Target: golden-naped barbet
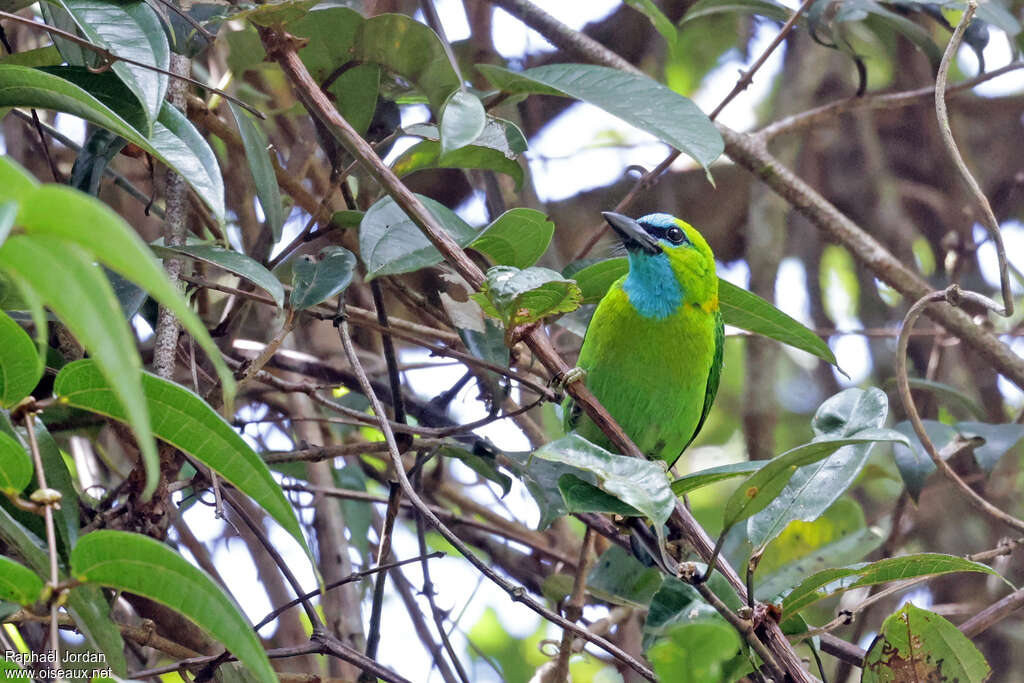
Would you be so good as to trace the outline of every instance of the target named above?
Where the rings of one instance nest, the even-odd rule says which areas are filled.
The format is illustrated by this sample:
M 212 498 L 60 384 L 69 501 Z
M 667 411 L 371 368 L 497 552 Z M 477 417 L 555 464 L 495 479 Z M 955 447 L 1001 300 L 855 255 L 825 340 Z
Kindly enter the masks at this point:
M 703 236 L 688 223 L 667 214 L 651 214 L 636 220 L 608 211 L 603 215 L 619 236 L 628 253 L 629 273 L 614 282 L 597 306 L 586 333 L 577 363 L 586 385 L 647 457 L 666 461 L 669 468 L 699 432 L 707 418 L 719 386 L 723 356 L 724 332 L 718 297 L 718 284 L 713 253 Z M 565 404 L 565 426 L 595 444 L 614 451 L 614 445 L 570 399 Z M 577 371 L 567 382 L 580 378 Z

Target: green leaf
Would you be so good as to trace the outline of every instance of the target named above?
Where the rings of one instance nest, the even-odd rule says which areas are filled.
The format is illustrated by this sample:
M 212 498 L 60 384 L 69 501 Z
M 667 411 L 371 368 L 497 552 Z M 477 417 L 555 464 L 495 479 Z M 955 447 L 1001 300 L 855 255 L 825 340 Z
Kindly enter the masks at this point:
M 356 263 L 355 257 L 349 250 L 332 245 L 321 249 L 316 259 L 308 255 L 301 256 L 293 265 L 293 289 L 290 296 L 289 305 L 293 310 L 303 310 L 319 304 L 345 290 L 352 281 Z
M 493 65 L 477 65 L 477 69 L 496 87 L 513 94 L 523 93 L 560 94 L 588 102 L 640 129 L 650 133 L 662 141 L 693 158 L 705 169 L 722 154 L 724 144 L 720 135 L 708 117 L 691 101 L 644 75 L 632 74 L 603 66 L 576 64 L 552 64 L 516 73 Z
M 31 289 L 66 325 L 79 341 L 87 348 L 123 403 L 128 406 L 126 420 L 136 434 L 146 468 L 147 480 L 144 496 L 148 497 L 156 486 L 159 463 L 156 449 L 149 426 L 149 418 L 137 376 L 141 365 L 132 334 L 109 284 L 90 253 L 78 246 L 46 234 L 11 236 L 0 249 L 0 268 L 15 276 L 24 288 Z M 81 234 L 92 233 L 95 226 L 83 217 L 76 217 L 76 222 L 68 226 L 90 225 L 91 230 Z
M 960 389 L 937 381 L 920 378 L 912 377 L 907 379 L 911 389 L 931 392 L 951 408 L 955 406 L 979 419 L 984 419 L 986 414 L 983 408 Z M 887 389 L 895 387 L 895 378 L 886 382 L 883 386 Z
M 521 268 L 526 268 L 533 265 L 546 250 L 554 233 L 555 225 L 542 213 L 533 209 L 515 208 L 504 213 L 486 227 L 480 236 L 468 246 L 490 256 L 496 263 Z
M 44 367 L 43 361 L 29 335 L 12 319 L 4 313 L 0 311 L 0 406 L 11 408 L 31 393 L 41 378 Z
M 456 90 L 450 95 L 445 104 L 441 114 L 440 132 L 441 136 L 441 153 L 443 157 L 452 152 L 471 143 L 483 132 L 486 121 L 486 115 L 483 105 L 475 95 L 463 90 Z
M 616 497 L 605 492 L 599 488 L 572 474 L 563 474 L 558 481 L 558 487 L 570 514 L 593 512 L 629 517 L 639 517 L 644 515 L 640 511 Z
M 735 628 L 718 615 L 710 615 L 702 619 L 677 625 L 670 629 L 666 638 L 661 639 L 647 650 L 646 655 L 660 680 L 678 683 L 701 683 L 725 680 L 725 665 L 736 656 L 741 646 L 740 638 Z
M 596 487 L 638 511 L 651 520 L 659 531 L 674 510 L 675 498 L 671 491 L 667 475 L 661 462 L 612 454 L 574 433 L 543 446 L 534 452 L 533 458 L 559 463 L 592 473 L 596 478 Z
M 651 22 L 654 27 L 662 36 L 670 48 L 675 46 L 678 36 L 678 32 L 675 25 L 671 22 L 652 0 L 624 0 L 625 4 L 629 5 L 646 16 Z
M 153 126 L 153 133 L 149 141 L 157 156 L 186 179 L 211 209 L 216 219 L 224 223 L 224 190 L 222 176 L 215 154 L 184 114 L 171 105 L 165 102 L 158 119 Z
M 127 667 L 123 652 L 124 643 L 116 624 L 110 618 L 109 607 L 98 588 L 90 586 L 78 586 L 69 592 L 66 606 L 77 626 L 93 647 L 105 655 L 106 664 L 120 675 L 124 675 Z M 14 548 L 21 559 L 39 575 L 49 576 L 49 558 L 43 542 L 32 534 L 9 514 L 6 509 L 0 506 L 0 539 L 9 547 Z
M 858 561 L 882 544 L 887 536 L 886 529 L 878 527 L 865 528 L 864 513 L 859 504 L 849 497 L 839 499 L 818 518 L 809 522 L 796 520 L 787 525 L 781 534 L 768 545 L 758 564 L 755 596 L 760 600 L 773 601 L 775 597 L 788 590 L 812 573 L 831 567 Z
M 246 620 L 238 606 L 210 577 L 169 548 L 155 540 L 140 534 L 109 530 L 101 530 L 82 536 L 71 554 L 71 573 L 78 580 L 130 592 L 151 599 L 185 615 L 226 647 L 259 680 L 273 682 L 277 680 L 257 635 Z
M 956 431 L 966 438 L 975 437 L 980 437 L 986 440 L 984 444 L 974 449 L 974 457 L 979 466 L 987 473 L 991 473 L 1001 458 L 1018 444 L 1024 437 L 1024 425 L 1011 423 L 1005 424 L 992 424 L 977 422 L 960 422 L 955 425 Z
M 142 287 L 155 299 L 170 310 L 206 353 L 216 369 L 222 384 L 226 402 L 230 405 L 234 392 L 233 376 L 221 357 L 219 348 L 214 344 L 202 322 L 192 311 L 178 291 L 168 280 L 160 265 L 152 255 L 149 247 L 123 219 L 108 206 L 92 197 L 64 186 L 50 184 L 41 186 L 29 196 L 23 196 L 18 221 L 26 233 L 39 236 L 48 235 L 72 242 L 89 250 L 93 257 L 122 276 Z M 6 188 L 0 186 L 0 200 L 6 198 Z M 90 230 L 80 230 L 80 225 L 88 225 Z M 0 159 L 0 166 L 10 161 Z
M 629 270 L 628 260 L 624 257 L 589 262 L 584 260 L 571 263 L 563 270 L 563 276 L 575 279 L 580 287 L 583 297 L 582 303 L 587 304 L 596 303 L 602 299 L 615 281 L 627 275 Z
M 92 94 L 100 92 L 112 81 L 120 85 L 120 81 L 112 74 L 91 74 L 88 70 L 63 67 L 61 73 L 65 76 L 77 75 L 75 79 L 90 83 L 88 90 L 67 79 L 42 70 L 12 65 L 0 65 L 0 107 L 9 106 L 33 107 L 64 112 L 84 119 L 118 134 L 151 154 L 184 177 L 211 209 L 217 219 L 223 222 L 224 212 L 223 186 L 219 169 L 212 151 L 188 120 L 170 105 L 165 105 L 153 127 L 153 138 L 149 139 L 135 128 L 141 122 L 131 117 L 127 119 Z
M 151 133 L 152 123 L 142 104 L 120 78 L 110 70 L 97 72 L 82 66 L 57 66 L 36 69 L 32 71 L 58 77 L 78 87 L 93 97 L 128 124 L 128 130 L 133 131 L 141 140 L 147 140 Z
M 822 599 L 856 588 L 926 576 L 935 576 L 958 572 L 978 572 L 998 576 L 997 572 L 986 565 L 955 556 L 936 553 L 921 553 L 889 558 L 870 563 L 827 569 L 816 573 L 804 580 L 786 596 L 783 602 L 784 615 L 792 615 Z
M 444 259 L 418 227 L 395 202 L 391 197 L 387 196 L 376 202 L 365 214 L 360 226 L 359 242 L 360 256 L 367 270 L 366 281 L 381 275 L 405 273 L 436 265 Z M 477 237 L 479 232 L 466 223 L 447 207 L 427 197 L 416 195 L 419 199 L 459 245 L 465 247 Z
M 545 529 L 555 520 L 568 514 L 568 509 L 558 485 L 561 476 L 568 473 L 596 485 L 597 479 L 594 474 L 569 465 L 533 457 L 530 452 L 506 452 L 502 465 L 507 467 L 521 479 L 538 505 L 540 517 L 538 524 L 539 531 Z
M 254 25 L 269 27 L 279 26 L 302 18 L 317 4 L 319 0 L 283 0 L 279 2 L 260 4 L 252 8 L 230 15 L 225 19 L 234 20 L 245 18 Z
M 786 21 L 792 13 L 790 9 L 776 2 L 769 0 L 701 0 L 689 8 L 680 23 L 680 27 L 698 18 L 721 13 L 728 13 L 751 14 L 768 17 L 782 22 Z
M 269 293 L 278 307 L 283 307 L 285 291 L 280 281 L 261 264 L 250 257 L 235 251 L 223 248 L 211 243 L 195 243 L 169 247 L 162 244 L 150 245 L 152 250 L 161 257 L 177 254 L 205 262 L 231 272 L 252 282 Z
M 44 587 L 43 581 L 30 569 L 6 557 L 0 556 L 0 600 L 5 600 L 15 602 L 23 606 L 28 606 L 34 603 L 39 599 Z
M 352 49 L 352 60 L 366 62 L 374 62 L 409 79 L 427 98 L 434 113 L 439 114 L 450 94 L 459 89 L 461 83 L 448 58 L 443 45 L 437 35 L 425 25 L 408 16 L 397 14 L 381 14 L 365 21 L 356 33 Z
M 73 17 L 82 34 L 92 42 L 107 48 L 116 55 L 168 70 L 170 62 L 170 51 L 167 39 L 159 19 L 153 10 L 144 2 L 115 3 L 102 0 L 56 0 Z M 132 92 L 142 105 L 147 117 L 147 126 L 141 130 L 147 137 L 162 108 L 168 81 L 168 75 L 140 66 L 115 60 L 111 68 Z
M 79 496 L 67 464 L 58 445 L 43 422 L 37 419 L 33 424 L 43 470 L 46 474 L 48 487 L 59 491 L 62 495 L 60 508 L 54 510 L 55 528 L 62 546 L 61 551 L 66 556 L 77 540 L 80 522 L 79 509 Z M 21 439 L 24 449 L 27 444 L 27 430 L 18 428 L 18 435 Z
M 69 184 L 73 187 L 93 196 L 97 196 L 105 171 L 111 162 L 127 144 L 126 140 L 113 132 L 97 127 L 89 136 L 76 158 L 73 166 Z
M 512 122 L 488 115 L 487 121 L 481 134 L 473 141 L 473 145 L 485 147 L 499 151 L 508 159 L 515 159 L 529 148 L 523 132 Z M 406 135 L 419 137 L 436 142 L 440 141 L 440 133 L 436 125 L 427 123 L 412 124 L 403 130 Z
M 182 386 L 147 373 L 141 373 L 144 406 L 148 407 L 153 434 L 205 464 L 256 502 L 295 539 L 308 554 L 308 549 L 292 508 L 262 460 L 219 414 L 197 395 Z M 94 361 L 87 359 L 73 362 L 63 367 L 54 382 L 54 392 L 63 404 L 101 414 L 122 421 L 126 420 L 126 412 L 118 396 L 113 392 Z
M 282 227 L 286 217 L 274 168 L 271 162 L 268 137 L 258 123 L 240 107 L 232 102 L 227 102 L 235 119 L 243 145 L 256 192 L 265 216 L 266 225 L 270 229 L 273 243 L 280 242 Z
M 380 68 L 377 64 L 362 61 L 352 54 L 356 35 L 366 20 L 357 12 L 347 7 L 328 7 L 310 12 L 301 18 L 288 24 L 289 33 L 309 40 L 299 51 L 299 55 L 315 80 L 322 85 L 341 115 L 361 134 L 365 134 L 371 122 L 378 99 Z
M 557 272 L 542 267 L 532 267 L 521 270 L 510 266 L 494 266 L 488 270 L 480 293 L 472 295 L 472 298 L 483 305 L 485 312 L 489 310 L 485 303 L 490 303 L 506 325 L 508 329 L 540 320 L 547 316 L 571 311 L 579 306 L 581 297 L 580 291 L 575 281 L 562 278 Z
M 3 56 L 0 60 L 0 64 L 11 64 L 29 67 L 39 67 L 60 65 L 64 60 L 55 45 L 49 45 L 48 46 L 26 50 Z M 25 6 L 35 3 L 28 2 Z M 0 1 L 0 5 L 4 4 Z
M 457 459 L 482 477 L 499 485 L 502 490 L 502 496 L 507 495 L 511 489 L 512 480 L 498 469 L 493 457 L 486 457 L 471 452 L 463 448 L 455 446 L 445 446 L 438 449 L 438 455 Z
M 907 603 L 883 622 L 881 630 L 868 649 L 863 665 L 862 683 L 900 683 L 904 681 L 956 681 L 960 683 L 982 683 L 990 678 L 992 671 L 982 654 L 956 626 L 939 615 Z
M 719 278 L 719 303 L 724 322 L 729 325 L 771 338 L 816 356 L 829 363 L 838 367 L 835 357 L 825 341 L 821 339 L 818 335 L 755 294 Z
M 600 556 L 588 576 L 586 582 L 588 592 L 602 599 L 642 609 L 646 608 L 662 585 L 663 577 L 658 567 L 645 567 L 626 550 L 616 545 L 611 546 Z
M 22 492 L 31 481 L 34 468 L 29 455 L 19 442 L 4 432 L 0 432 L 0 491 L 10 495 L 16 495 Z
M 910 441 L 910 446 L 894 445 L 893 456 L 899 472 L 909 495 L 916 504 L 929 476 L 936 470 L 936 466 L 918 438 L 911 424 L 907 420 L 894 425 L 894 429 L 906 435 Z M 955 438 L 957 432 L 953 427 L 934 420 L 922 420 L 926 433 L 939 451 Z
M 906 443 L 906 437 L 895 430 L 867 429 L 851 437 L 823 439 L 798 446 L 774 458 L 745 481 L 725 504 L 724 523 L 726 527 L 748 518 L 764 509 L 777 498 L 796 473 L 798 468 L 808 466 L 829 457 L 842 447 L 861 444 L 871 444 L 878 441 L 896 441 Z M 750 534 L 752 543 L 756 546 L 762 545 L 779 532 L 789 521 L 803 517 L 793 517 L 793 507 L 800 503 L 808 504 L 795 495 L 796 500 L 787 500 L 779 514 L 774 514 L 761 521 L 759 527 L 768 526 L 772 530 L 756 534 Z M 834 493 L 830 490 L 823 494 L 834 499 L 843 492 Z M 802 493 L 809 488 L 805 480 L 796 493 Z M 783 522 L 784 517 L 791 517 Z
M 851 388 L 827 399 L 819 408 L 811 424 L 816 436 L 815 441 L 792 450 L 813 455 L 812 459 L 800 462 L 796 471 L 786 475 L 789 479 L 784 488 L 767 501 L 768 505 L 747 523 L 747 537 L 755 547 L 766 544 L 790 522 L 797 519 L 808 521 L 814 519 L 835 502 L 853 482 L 863 467 L 875 442 L 884 441 L 908 444 L 906 436 L 895 430 L 882 429 L 888 410 L 888 402 L 885 393 L 873 387 L 866 390 Z M 821 451 L 814 452 L 820 448 L 826 449 L 821 458 Z M 847 446 L 837 451 L 833 446 Z
M 467 145 L 441 156 L 441 144 L 428 139 L 414 145 L 400 155 L 392 165 L 393 170 L 400 178 L 420 170 L 440 168 L 477 169 L 491 170 L 506 174 L 513 178 L 517 192 L 521 188 L 523 177 L 523 168 L 514 160 L 509 158 L 499 150 L 474 144 Z
M 721 481 L 745 475 L 760 469 L 769 461 L 760 460 L 735 463 L 705 469 L 684 476 L 672 482 L 671 489 L 677 496 L 681 496 L 695 489 Z

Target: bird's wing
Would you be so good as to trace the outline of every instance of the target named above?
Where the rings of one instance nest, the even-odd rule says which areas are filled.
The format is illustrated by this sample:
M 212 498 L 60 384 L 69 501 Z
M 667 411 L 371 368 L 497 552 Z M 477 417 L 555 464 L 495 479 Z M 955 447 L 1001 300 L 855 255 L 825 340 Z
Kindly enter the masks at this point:
M 713 356 L 708 376 L 703 406 L 701 415 L 693 434 L 687 444 L 687 448 L 700 432 L 706 420 L 716 396 L 720 382 L 723 359 L 724 337 L 724 324 L 720 310 L 715 315 L 715 331 Z

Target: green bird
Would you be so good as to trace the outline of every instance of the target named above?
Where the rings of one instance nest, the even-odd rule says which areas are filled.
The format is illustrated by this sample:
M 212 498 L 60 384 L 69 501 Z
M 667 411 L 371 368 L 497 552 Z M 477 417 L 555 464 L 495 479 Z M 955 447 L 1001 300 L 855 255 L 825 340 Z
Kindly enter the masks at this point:
M 724 329 L 718 301 L 718 284 L 713 253 L 703 236 L 688 223 L 667 214 L 651 214 L 636 220 L 606 211 L 603 215 L 617 233 L 628 253 L 629 273 L 616 281 L 598 304 L 585 336 L 577 364 L 584 374 L 572 372 L 568 382 L 585 377 L 584 382 L 645 455 L 665 461 L 670 468 L 703 427 L 718 389 L 723 358 Z M 565 406 L 565 426 L 595 444 L 614 451 L 614 446 L 592 421 L 569 398 Z

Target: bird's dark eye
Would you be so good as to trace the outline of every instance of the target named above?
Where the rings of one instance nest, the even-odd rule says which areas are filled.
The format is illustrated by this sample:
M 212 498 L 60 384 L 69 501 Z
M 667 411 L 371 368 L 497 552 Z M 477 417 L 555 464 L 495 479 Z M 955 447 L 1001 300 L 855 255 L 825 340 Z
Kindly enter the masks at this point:
M 685 239 L 685 234 L 683 230 L 677 227 L 672 227 L 666 231 L 665 235 L 668 240 L 675 244 L 681 244 Z

